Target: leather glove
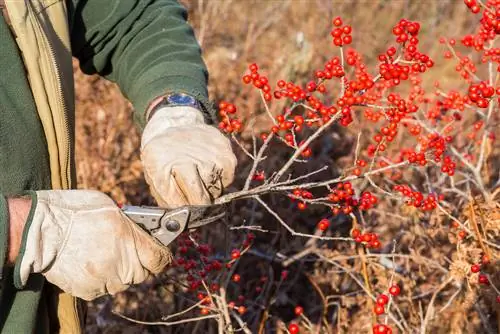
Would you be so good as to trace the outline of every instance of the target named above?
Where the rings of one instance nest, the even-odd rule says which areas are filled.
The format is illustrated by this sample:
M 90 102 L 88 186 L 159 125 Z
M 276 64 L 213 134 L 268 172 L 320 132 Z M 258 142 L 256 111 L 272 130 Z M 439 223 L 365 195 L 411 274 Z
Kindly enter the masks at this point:
M 171 260 L 171 252 L 150 236 L 127 217 L 122 212 L 109 197 L 99 191 L 81 190 L 36 191 L 37 198 L 32 207 L 33 217 L 25 226 L 22 246 L 24 249 L 17 261 L 19 280 L 15 285 L 23 287 L 31 273 L 42 273 L 46 279 L 68 293 L 86 300 L 91 300 L 105 294 L 112 294 L 125 290 L 129 285 L 143 282 L 150 273 L 159 273 Z
M 180 106 L 171 107 L 167 106 L 157 110 L 147 124 L 143 132 L 141 143 L 141 156 L 144 167 L 145 179 L 150 186 L 151 192 L 161 207 L 172 208 L 185 205 L 201 205 L 211 203 L 213 199 L 220 196 L 224 188 L 232 182 L 237 161 L 231 147 L 230 141 L 215 127 L 205 124 L 202 113 L 197 108 Z

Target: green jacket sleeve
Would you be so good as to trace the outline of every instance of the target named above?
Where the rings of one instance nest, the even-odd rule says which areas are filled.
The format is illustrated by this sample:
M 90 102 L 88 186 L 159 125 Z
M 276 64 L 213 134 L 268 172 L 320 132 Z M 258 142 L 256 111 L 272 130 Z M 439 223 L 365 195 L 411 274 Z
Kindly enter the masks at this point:
M 206 67 L 201 57 L 201 50 L 188 23 L 186 10 L 176 0 L 68 0 L 68 7 L 72 49 L 73 55 L 79 59 L 81 68 L 84 73 L 91 74 L 97 73 L 118 84 L 123 93 L 132 103 L 136 111 L 135 118 L 141 127 L 144 123 L 144 113 L 148 105 L 154 98 L 170 92 L 185 92 L 197 97 L 201 102 L 207 113 L 207 119 L 214 120 L 214 111 L 208 100 L 207 85 L 208 75 Z

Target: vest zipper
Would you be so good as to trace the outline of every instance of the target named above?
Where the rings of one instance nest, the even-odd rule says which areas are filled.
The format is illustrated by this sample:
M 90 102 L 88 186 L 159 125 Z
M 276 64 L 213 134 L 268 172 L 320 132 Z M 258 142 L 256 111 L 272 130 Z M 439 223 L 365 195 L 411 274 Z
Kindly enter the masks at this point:
M 64 100 L 60 68 L 55 56 L 54 48 L 39 21 L 36 19 L 32 21 L 38 36 L 44 44 L 44 47 L 37 48 L 48 57 L 53 67 L 50 72 L 55 80 L 51 83 L 55 85 L 56 96 L 55 100 L 57 103 L 58 110 L 52 112 L 52 119 L 55 131 L 56 140 L 58 148 L 58 156 L 61 180 L 61 189 L 68 189 L 72 187 L 71 172 L 71 157 L 70 130 L 68 122 L 68 109 Z M 27 6 L 33 17 L 37 16 L 36 12 L 32 6 L 31 1 L 27 1 Z M 49 94 L 51 92 L 50 88 L 46 90 Z M 60 133 L 59 129 L 63 129 L 64 133 Z M 54 96 L 49 95 L 49 99 Z M 64 151 L 64 156 L 60 155 Z

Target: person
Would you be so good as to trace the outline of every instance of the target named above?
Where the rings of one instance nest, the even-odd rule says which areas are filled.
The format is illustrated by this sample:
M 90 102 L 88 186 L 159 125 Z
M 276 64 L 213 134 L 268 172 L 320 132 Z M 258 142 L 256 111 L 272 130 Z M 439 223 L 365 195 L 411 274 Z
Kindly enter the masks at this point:
M 208 73 L 192 29 L 187 22 L 186 10 L 176 0 L 1 0 L 2 15 L 0 22 L 0 171 L 0 332 L 7 333 L 82 332 L 81 299 L 90 300 L 106 294 L 114 294 L 143 281 L 151 274 L 158 274 L 169 264 L 171 257 L 169 250 L 129 220 L 108 196 L 95 190 L 70 190 L 75 188 L 74 139 L 74 97 L 72 56 L 77 58 L 84 74 L 98 74 L 117 83 L 124 95 L 134 106 L 134 118 L 142 133 L 140 148 L 145 177 L 158 204 L 168 208 L 194 204 L 209 204 L 233 181 L 236 162 L 229 140 L 212 125 L 214 110 L 208 99 L 207 87 Z

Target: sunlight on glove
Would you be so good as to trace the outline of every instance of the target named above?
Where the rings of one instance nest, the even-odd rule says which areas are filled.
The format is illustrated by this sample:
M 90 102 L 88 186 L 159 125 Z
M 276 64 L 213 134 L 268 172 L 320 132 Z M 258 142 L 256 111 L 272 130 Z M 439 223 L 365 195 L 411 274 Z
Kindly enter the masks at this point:
M 193 107 L 165 107 L 157 111 L 148 123 L 142 135 L 141 150 L 141 156 L 144 167 L 145 178 L 150 186 L 152 194 L 160 206 L 170 208 L 186 205 L 199 205 L 208 204 L 221 195 L 224 188 L 232 182 L 237 161 L 231 147 L 230 141 L 215 127 L 205 124 L 202 113 Z
M 38 191 L 36 206 L 32 222 L 27 228 L 27 235 L 24 254 L 21 259 L 19 275 L 21 285 L 25 285 L 30 273 L 42 273 L 46 279 L 68 293 L 86 300 L 90 300 L 106 294 L 112 294 L 125 290 L 129 285 L 143 282 L 150 273 L 159 273 L 171 260 L 171 252 L 125 216 L 110 198 L 101 192 L 86 190 L 57 190 L 55 191 Z

